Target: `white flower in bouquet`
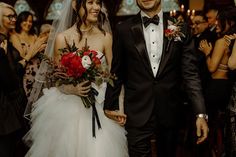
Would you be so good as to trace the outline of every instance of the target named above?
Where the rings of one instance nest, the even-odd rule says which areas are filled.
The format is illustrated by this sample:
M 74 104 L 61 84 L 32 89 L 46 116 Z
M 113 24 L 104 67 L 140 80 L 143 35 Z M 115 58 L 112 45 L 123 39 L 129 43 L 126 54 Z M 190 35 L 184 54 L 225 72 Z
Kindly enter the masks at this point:
M 89 56 L 87 55 L 86 55 L 82 57 L 82 66 L 86 69 L 90 68 L 92 62 Z

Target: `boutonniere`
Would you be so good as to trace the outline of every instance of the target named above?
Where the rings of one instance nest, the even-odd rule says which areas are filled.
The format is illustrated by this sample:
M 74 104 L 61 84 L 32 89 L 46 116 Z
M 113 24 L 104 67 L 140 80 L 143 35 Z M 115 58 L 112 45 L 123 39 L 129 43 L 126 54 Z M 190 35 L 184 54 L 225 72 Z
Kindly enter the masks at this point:
M 165 36 L 166 38 L 167 36 L 168 40 L 172 40 L 173 39 L 175 41 L 182 41 L 181 37 L 182 38 L 185 38 L 185 34 L 182 31 L 183 22 L 179 21 L 175 21 L 175 22 L 169 20 L 167 21 L 168 23 L 167 29 L 164 30 Z
M 175 41 L 181 41 L 182 43 L 182 38 L 185 38 L 185 34 L 182 32 L 183 22 L 179 21 L 178 22 L 175 18 L 175 21 L 172 21 L 168 20 L 167 22 L 168 24 L 167 29 L 164 30 L 165 37 L 169 38 L 168 39 L 167 52 L 168 50 L 168 46 L 169 48 L 170 41 L 174 40 Z

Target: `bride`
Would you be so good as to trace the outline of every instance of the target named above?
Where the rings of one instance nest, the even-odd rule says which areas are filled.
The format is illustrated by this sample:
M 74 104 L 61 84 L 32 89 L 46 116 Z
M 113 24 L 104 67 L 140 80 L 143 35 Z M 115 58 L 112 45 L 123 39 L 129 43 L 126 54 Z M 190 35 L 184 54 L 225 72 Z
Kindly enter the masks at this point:
M 33 109 L 31 113 L 32 127 L 24 139 L 33 141 L 31 147 L 26 156 L 29 157 L 112 157 L 128 157 L 126 135 L 125 137 L 126 132 L 121 125 L 124 124 L 126 118 L 124 114 L 109 115 L 110 119 L 104 116 L 103 105 L 106 87 L 106 83 L 105 82 L 98 86 L 94 84 L 88 85 L 88 81 L 85 81 L 75 86 L 73 85 L 64 85 L 43 90 L 43 96 L 33 104 Z M 49 56 L 52 50 L 55 62 L 59 63 L 61 56 L 59 49 L 67 48 L 67 43 L 71 44 L 74 42 L 76 47 L 80 49 L 84 46 L 86 40 L 90 50 L 96 50 L 99 57 L 105 55 L 101 60 L 101 63 L 111 65 L 112 51 L 112 38 L 110 34 L 103 29 L 103 21 L 102 4 L 101 0 L 64 0 L 64 9 L 62 12 L 62 16 L 55 26 L 53 32 L 48 39 L 53 41 L 48 43 L 47 52 Z M 91 86 L 97 90 L 99 94 L 95 97 L 96 101 L 95 105 L 101 125 L 101 129 L 95 125 L 96 137 L 93 136 L 92 117 L 92 108 L 85 108 L 81 99 L 81 97 L 87 96 L 87 94 L 90 90 Z M 69 28 L 68 18 L 73 18 L 71 13 L 74 9 L 76 16 L 76 23 Z M 51 50 L 50 45 L 54 45 Z

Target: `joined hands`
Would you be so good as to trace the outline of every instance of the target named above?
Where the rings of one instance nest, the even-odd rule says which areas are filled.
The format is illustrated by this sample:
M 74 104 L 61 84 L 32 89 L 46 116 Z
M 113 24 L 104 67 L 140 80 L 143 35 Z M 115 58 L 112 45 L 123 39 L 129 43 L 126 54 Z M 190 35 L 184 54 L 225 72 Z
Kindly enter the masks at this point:
M 117 122 L 119 125 L 124 126 L 126 122 L 126 116 L 127 118 L 126 114 L 122 113 L 118 111 L 114 111 L 106 110 L 104 112 L 107 117 Z

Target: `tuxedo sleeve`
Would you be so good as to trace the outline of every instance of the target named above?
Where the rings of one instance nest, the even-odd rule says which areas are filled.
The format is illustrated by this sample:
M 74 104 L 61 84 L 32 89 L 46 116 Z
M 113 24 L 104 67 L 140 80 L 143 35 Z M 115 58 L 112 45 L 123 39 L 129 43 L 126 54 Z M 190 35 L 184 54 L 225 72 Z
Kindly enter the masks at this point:
M 186 25 L 185 34 L 187 35 L 183 44 L 182 63 L 182 71 L 183 81 L 184 87 L 190 100 L 191 105 L 192 104 L 195 114 L 206 113 L 204 98 L 202 92 L 202 88 L 201 83 L 197 61 L 196 51 L 194 46 L 194 42 Z
M 123 72 L 124 66 L 123 59 L 124 61 L 123 55 L 124 51 L 122 41 L 122 36 L 118 36 L 120 35 L 120 25 L 119 23 L 116 27 L 116 30 L 113 36 L 113 54 L 111 70 L 110 72 L 116 76 L 118 78 L 114 80 L 114 86 L 111 86 L 109 83 L 107 86 L 106 94 L 105 96 L 104 109 L 113 110 L 118 110 L 119 108 L 119 95 L 121 90 L 121 86 L 123 81 Z

